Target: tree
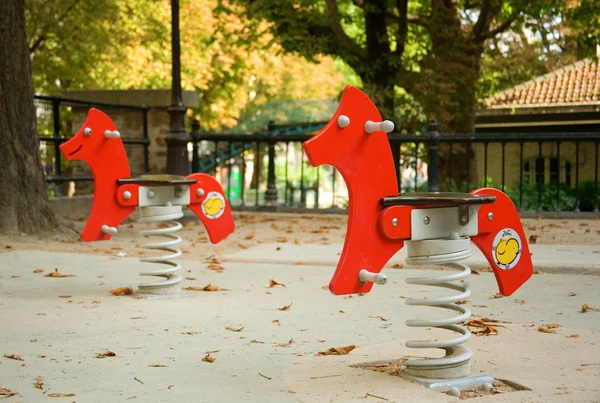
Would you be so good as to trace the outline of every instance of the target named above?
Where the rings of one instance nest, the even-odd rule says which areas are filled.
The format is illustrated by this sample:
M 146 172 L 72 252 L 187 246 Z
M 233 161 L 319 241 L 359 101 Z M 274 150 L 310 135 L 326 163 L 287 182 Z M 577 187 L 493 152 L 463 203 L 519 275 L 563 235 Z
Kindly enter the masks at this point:
M 562 6 L 561 0 L 461 0 L 302 0 L 295 2 L 272 0 L 234 0 L 234 4 L 245 5 L 248 18 L 269 20 L 274 37 L 286 51 L 300 54 L 310 59 L 320 54 L 336 56 L 345 61 L 361 78 L 365 89 L 389 116 L 397 109 L 394 87 L 400 87 L 417 100 L 429 116 L 438 118 L 445 132 L 469 132 L 473 130 L 476 101 L 475 92 L 481 69 L 481 58 L 488 41 L 508 30 L 515 23 L 526 19 L 535 20 L 540 14 L 559 13 Z
M 24 0 L 14 0 L 0 2 L 0 158 L 2 162 L 0 172 L 0 183 L 3 190 L 0 194 L 0 233 L 38 233 L 43 229 L 56 227 L 57 223 L 47 198 L 40 156 L 32 87 L 29 53 L 25 31 Z

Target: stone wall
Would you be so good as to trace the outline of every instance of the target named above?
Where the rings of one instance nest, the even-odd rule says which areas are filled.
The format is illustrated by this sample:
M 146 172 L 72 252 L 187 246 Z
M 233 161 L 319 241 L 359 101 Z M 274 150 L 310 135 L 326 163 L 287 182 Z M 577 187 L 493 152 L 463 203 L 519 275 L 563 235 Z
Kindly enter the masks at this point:
M 73 91 L 62 94 L 66 98 L 96 102 L 116 103 L 126 105 L 140 106 L 144 105 L 148 106 L 148 135 L 150 142 L 148 150 L 149 168 L 149 173 L 165 173 L 166 167 L 166 145 L 165 138 L 169 131 L 169 119 L 168 108 L 171 102 L 171 90 L 125 90 L 121 91 L 97 90 Z M 109 107 L 98 107 L 114 121 L 123 139 L 143 139 L 143 115 L 141 111 Z M 144 147 L 140 145 L 125 145 L 132 176 L 136 176 L 144 173 Z M 71 115 L 73 134 L 81 128 L 86 119 L 89 108 L 78 105 L 73 105 Z M 188 107 L 197 107 L 199 98 L 198 93 L 194 91 L 184 91 L 183 96 L 184 104 Z M 75 175 L 92 175 L 89 167 L 80 161 L 75 161 L 71 172 Z M 75 195 L 90 194 L 93 190 L 93 184 L 88 182 L 77 182 L 75 186 Z

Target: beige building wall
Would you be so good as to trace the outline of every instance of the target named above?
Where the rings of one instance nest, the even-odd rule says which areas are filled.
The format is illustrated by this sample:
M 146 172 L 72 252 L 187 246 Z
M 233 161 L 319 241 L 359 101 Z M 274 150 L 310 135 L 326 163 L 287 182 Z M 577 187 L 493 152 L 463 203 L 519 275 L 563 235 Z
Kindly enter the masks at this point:
M 512 187 L 519 183 L 520 177 L 520 145 L 516 143 L 507 143 L 505 147 L 505 173 L 504 182 L 506 187 Z M 581 142 L 579 149 L 579 181 L 593 180 L 595 176 L 595 146 L 593 142 Z M 567 179 L 567 162 L 570 163 L 571 186 L 575 187 L 576 173 L 576 148 L 575 143 L 566 141 L 560 144 L 560 182 L 565 183 Z M 489 143 L 487 153 L 487 175 L 496 186 L 500 187 L 502 183 L 502 146 L 498 143 Z M 523 163 L 530 162 L 530 170 L 529 181 L 524 183 L 535 184 L 535 161 L 539 154 L 539 148 L 538 143 L 524 143 L 523 150 Z M 550 183 L 550 159 L 557 157 L 558 146 L 554 143 L 542 143 L 541 157 L 545 158 L 545 166 L 544 183 Z M 473 147 L 477 179 L 478 183 L 482 183 L 485 171 L 485 146 L 477 142 Z

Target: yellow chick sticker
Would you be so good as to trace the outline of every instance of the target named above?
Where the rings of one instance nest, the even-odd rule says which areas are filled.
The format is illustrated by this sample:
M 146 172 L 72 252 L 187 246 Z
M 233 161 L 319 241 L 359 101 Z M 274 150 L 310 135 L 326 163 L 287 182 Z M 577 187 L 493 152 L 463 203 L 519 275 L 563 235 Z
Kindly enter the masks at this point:
M 522 251 L 520 238 L 516 231 L 508 228 L 499 231 L 494 240 L 492 249 L 494 260 L 498 267 L 505 270 L 509 270 L 516 266 L 520 258 L 521 252 Z
M 216 219 L 220 217 L 223 213 L 225 209 L 225 202 L 224 197 L 219 193 L 214 191 L 209 193 L 205 199 L 202 204 L 202 210 L 205 216 L 211 219 Z

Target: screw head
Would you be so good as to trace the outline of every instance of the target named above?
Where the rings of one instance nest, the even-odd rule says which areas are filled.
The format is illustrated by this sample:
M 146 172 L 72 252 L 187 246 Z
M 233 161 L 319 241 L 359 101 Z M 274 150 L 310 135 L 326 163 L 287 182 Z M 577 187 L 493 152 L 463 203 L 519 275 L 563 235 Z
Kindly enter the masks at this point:
M 196 193 L 198 197 L 202 197 L 205 193 L 204 189 L 200 188 L 198 188 Z
M 129 191 L 125 191 L 123 194 L 123 198 L 126 200 L 129 200 L 131 197 L 131 193 Z
M 494 219 L 494 214 L 491 212 L 489 212 L 487 216 L 488 220 L 491 221 Z
M 151 190 L 149 190 L 147 194 L 147 196 L 150 200 L 151 199 L 155 197 L 155 192 Z
M 426 215 L 423 219 L 424 224 L 427 225 L 430 223 L 430 218 L 427 216 Z
M 397 227 L 399 222 L 397 218 L 393 218 L 392 221 L 392 226 L 396 227 L 396 225 Z

